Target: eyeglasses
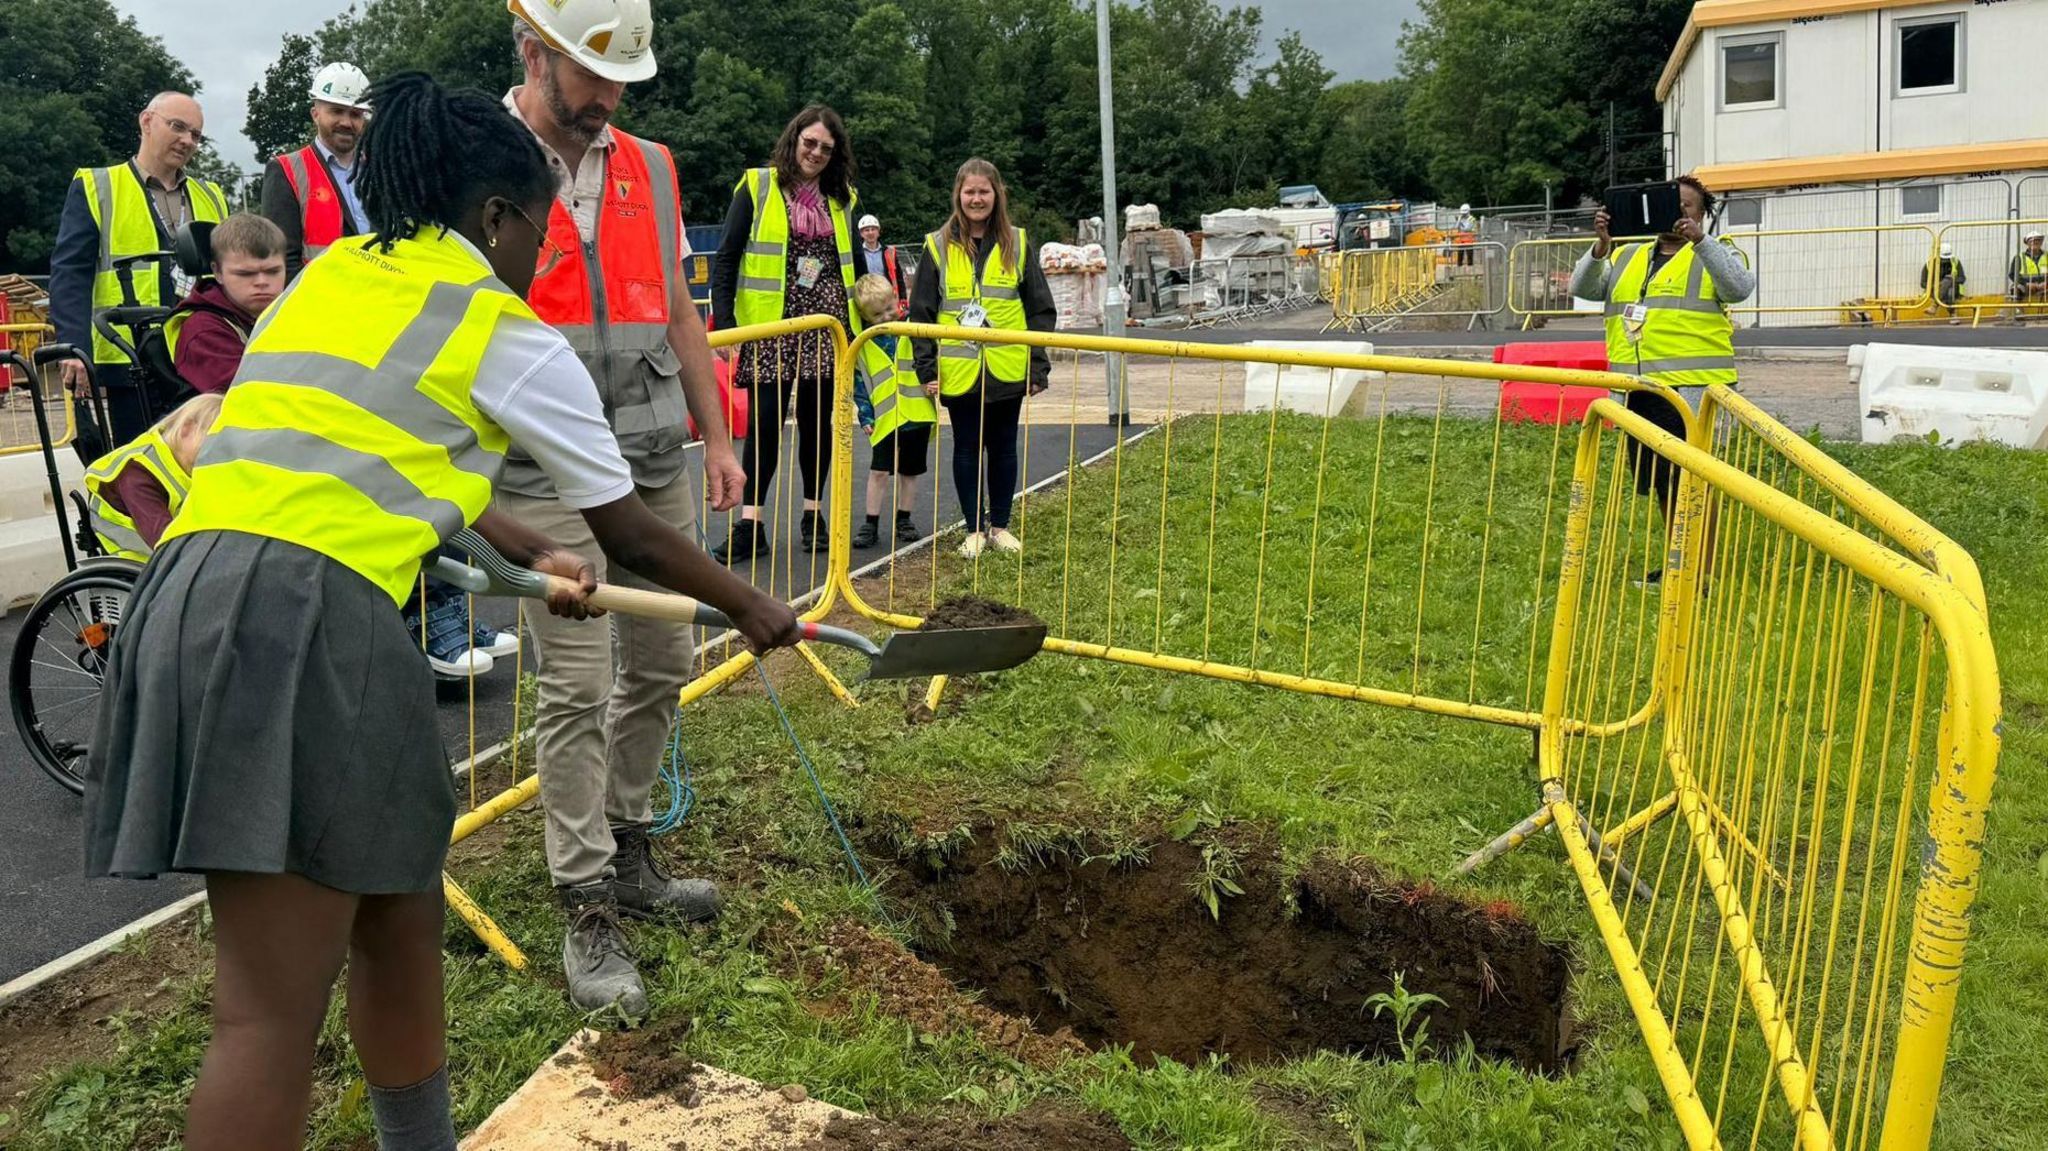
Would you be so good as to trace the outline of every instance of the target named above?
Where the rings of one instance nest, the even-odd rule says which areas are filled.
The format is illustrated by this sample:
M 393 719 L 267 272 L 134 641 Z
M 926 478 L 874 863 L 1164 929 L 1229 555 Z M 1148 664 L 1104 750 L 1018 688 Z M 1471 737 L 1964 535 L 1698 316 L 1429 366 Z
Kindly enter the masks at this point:
M 536 278 L 544 277 L 556 268 L 567 257 L 567 251 L 550 238 L 546 228 L 535 222 L 524 209 L 514 205 L 513 210 L 531 227 L 535 230 L 545 250 L 536 272 Z
M 820 142 L 812 139 L 799 137 L 799 145 L 802 150 L 816 152 L 823 156 L 829 157 L 835 152 L 835 144 L 831 141 Z
M 162 122 L 166 124 L 175 135 L 188 136 L 194 144 L 202 146 L 207 142 L 207 138 L 201 129 L 176 118 L 163 117 Z

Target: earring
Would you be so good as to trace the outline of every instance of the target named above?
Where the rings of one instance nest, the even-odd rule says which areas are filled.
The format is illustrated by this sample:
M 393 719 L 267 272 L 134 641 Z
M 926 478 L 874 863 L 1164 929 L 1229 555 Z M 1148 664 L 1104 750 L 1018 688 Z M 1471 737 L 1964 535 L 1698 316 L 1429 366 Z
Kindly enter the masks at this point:
M 488 246 L 492 248 L 496 248 L 500 242 L 496 236 L 493 236 L 488 239 Z

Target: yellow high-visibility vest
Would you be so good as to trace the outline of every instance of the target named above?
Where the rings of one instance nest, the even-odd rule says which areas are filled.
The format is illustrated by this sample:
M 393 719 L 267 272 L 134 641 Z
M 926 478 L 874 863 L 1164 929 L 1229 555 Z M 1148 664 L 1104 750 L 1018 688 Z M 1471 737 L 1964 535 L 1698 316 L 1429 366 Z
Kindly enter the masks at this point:
M 1615 278 L 1609 289 L 1605 312 L 1605 333 L 1610 369 L 1676 387 L 1736 383 L 1733 326 L 1691 244 L 1672 255 L 1654 277 L 1648 275 L 1653 241 L 1623 247 L 1614 257 Z M 1631 333 L 1626 313 L 1629 306 L 1640 303 L 1646 311 L 1639 331 Z
M 373 237 L 346 237 L 311 264 L 260 319 L 211 435 L 201 450 L 186 503 L 164 538 L 211 530 L 240 531 L 293 542 L 347 565 L 403 604 L 415 581 L 422 557 L 486 510 L 510 443 L 506 433 L 475 406 L 470 392 L 493 334 L 518 325 L 541 325 L 531 309 L 456 237 L 429 229 L 382 252 Z
M 874 413 L 874 425 L 870 434 L 871 446 L 879 443 L 899 426 L 906 423 L 937 423 L 936 403 L 925 394 L 913 371 L 910 340 L 899 337 L 894 358 L 873 341 L 862 347 L 860 362 L 867 379 L 869 397 Z
M 979 304 L 985 312 L 987 329 L 1023 330 L 1028 327 L 1020 291 L 1030 250 L 1025 229 L 1014 229 L 1018 257 L 1015 267 L 1005 263 L 1001 246 L 994 246 L 978 273 L 972 252 L 958 243 L 948 243 L 940 232 L 927 235 L 925 243 L 926 267 L 943 268 L 942 299 L 937 320 L 940 325 L 959 326 L 961 312 L 970 304 Z M 978 342 L 942 340 L 937 344 L 941 392 L 948 397 L 966 394 L 978 387 L 984 367 L 992 378 L 1007 382 L 1024 381 L 1029 365 L 1029 347 L 1022 345 L 997 345 Z
M 132 516 L 107 501 L 101 493 L 129 465 L 140 466 L 150 473 L 166 491 L 168 509 L 175 517 L 185 500 L 192 478 L 178 463 L 174 451 L 154 427 L 131 442 L 94 461 L 84 473 L 88 519 L 93 530 L 109 554 L 141 562 L 148 560 L 154 549 L 140 534 Z
M 773 167 L 749 169 L 740 184 L 753 204 L 753 222 L 743 255 L 735 291 L 734 322 L 740 326 L 773 322 L 784 318 L 790 232 L 786 204 L 780 189 L 778 172 Z M 853 193 L 844 205 L 826 196 L 847 302 L 849 334 L 857 332 L 863 327 L 852 294 L 856 278 L 849 215 L 859 198 Z
M 117 259 L 158 251 L 165 246 L 157 234 L 155 218 L 148 194 L 132 166 L 126 163 L 108 168 L 79 168 L 74 176 L 84 183 L 88 208 L 99 234 L 99 250 L 92 296 L 93 311 L 121 305 L 125 300 L 114 264 Z M 176 303 L 168 270 L 154 262 L 134 265 L 133 280 L 137 305 L 170 306 Z M 187 183 L 194 221 L 218 223 L 229 213 L 223 191 L 211 182 L 188 176 Z M 92 335 L 93 360 L 100 364 L 127 364 L 130 358 L 95 329 Z

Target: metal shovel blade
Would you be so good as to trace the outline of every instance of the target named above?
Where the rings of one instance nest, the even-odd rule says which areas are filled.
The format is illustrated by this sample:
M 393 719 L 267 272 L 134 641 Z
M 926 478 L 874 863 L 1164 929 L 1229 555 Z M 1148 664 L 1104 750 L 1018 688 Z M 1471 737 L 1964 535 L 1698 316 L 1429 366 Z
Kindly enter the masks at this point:
M 1040 651 L 1048 629 L 1042 622 L 988 627 L 895 632 L 881 646 L 880 654 L 871 660 L 867 679 L 893 679 L 965 674 L 1004 670 L 1022 664 Z

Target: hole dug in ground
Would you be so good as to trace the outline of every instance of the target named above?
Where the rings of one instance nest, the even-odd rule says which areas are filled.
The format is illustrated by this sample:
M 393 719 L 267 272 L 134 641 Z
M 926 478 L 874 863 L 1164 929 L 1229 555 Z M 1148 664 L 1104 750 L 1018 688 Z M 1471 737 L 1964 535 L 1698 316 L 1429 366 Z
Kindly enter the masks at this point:
M 1214 1052 L 1251 1064 L 1325 1050 L 1374 1055 L 1400 1054 L 1391 1012 L 1375 1017 L 1367 1000 L 1402 974 L 1407 991 L 1439 995 L 1445 1002 L 1427 1008 L 1432 1045 L 1446 1053 L 1468 1034 L 1478 1053 L 1544 1072 L 1559 1070 L 1569 1058 L 1568 950 L 1540 939 L 1537 929 L 1510 904 L 1478 905 L 1421 884 L 1394 881 L 1363 862 L 1318 863 L 1283 882 L 1271 850 L 1239 847 L 1234 881 L 1244 894 L 1222 896 L 1217 920 L 1198 898 L 1195 880 L 1207 868 L 1201 847 L 1173 840 L 1156 845 L 1142 865 L 1054 858 L 1019 869 L 1000 865 L 985 835 L 949 860 L 910 863 L 907 874 L 919 897 L 942 905 L 953 922 L 948 937 L 931 939 L 919 952 L 961 984 L 982 989 L 990 1006 L 1029 1019 L 1045 1034 L 1065 1028 L 1093 1046 L 1129 1043 L 1140 1060 L 1160 1056 L 1191 1064 Z

